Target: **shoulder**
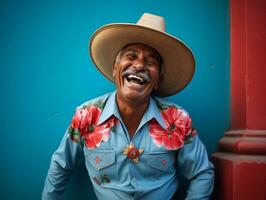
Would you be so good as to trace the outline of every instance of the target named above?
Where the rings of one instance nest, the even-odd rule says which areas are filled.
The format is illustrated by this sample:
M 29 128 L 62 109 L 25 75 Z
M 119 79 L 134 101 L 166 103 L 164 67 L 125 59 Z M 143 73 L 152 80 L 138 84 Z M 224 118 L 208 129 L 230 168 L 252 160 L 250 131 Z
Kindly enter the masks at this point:
M 153 98 L 156 102 L 156 104 L 158 108 L 161 112 L 168 109 L 169 108 L 171 108 L 173 110 L 177 110 L 183 114 L 185 116 L 190 116 L 187 110 L 182 107 L 181 106 L 176 104 L 172 102 L 166 98 L 159 97 L 155 96 L 153 96 Z
M 116 121 L 110 119 L 104 126 L 98 125 L 98 121 L 99 121 L 102 110 L 104 107 L 107 100 L 111 93 L 110 93 L 94 98 L 83 103 L 77 107 L 74 115 L 68 128 L 68 132 L 71 140 L 74 142 L 84 145 L 85 141 L 88 148 L 93 148 L 98 147 L 102 141 L 106 141 L 109 137 L 109 133 L 111 128 L 116 124 Z
M 196 135 L 196 131 L 192 125 L 192 120 L 186 110 L 180 106 L 175 104 L 164 98 L 153 97 L 156 103 L 165 124 L 164 128 L 158 125 L 157 121 L 151 122 L 150 129 L 150 134 L 154 140 L 159 146 L 163 146 L 167 149 L 172 150 L 176 150 L 180 148 L 185 144 L 192 142 L 192 138 Z

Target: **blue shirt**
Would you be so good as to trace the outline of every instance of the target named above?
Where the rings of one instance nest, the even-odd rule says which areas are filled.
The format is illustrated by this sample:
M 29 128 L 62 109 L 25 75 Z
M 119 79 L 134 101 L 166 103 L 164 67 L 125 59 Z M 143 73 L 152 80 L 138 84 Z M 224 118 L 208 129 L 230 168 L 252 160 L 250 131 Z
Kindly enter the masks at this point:
M 162 98 L 152 97 L 150 99 L 149 104 L 133 137 L 131 138 L 117 108 L 115 92 L 97 98 L 87 102 L 78 107 L 77 112 L 73 118 L 70 126 L 66 132 L 58 148 L 52 156 L 50 168 L 47 175 L 42 195 L 42 200 L 57 200 L 62 199 L 63 193 L 68 179 L 74 169 L 78 159 L 84 155 L 87 170 L 93 186 L 96 195 L 99 200 L 128 200 L 132 199 L 143 200 L 154 200 L 159 199 L 167 200 L 172 198 L 178 187 L 177 170 L 190 181 L 186 199 L 188 200 L 197 199 L 209 199 L 213 188 L 214 175 L 213 166 L 209 161 L 205 148 L 198 136 L 190 126 L 189 116 L 184 109 Z M 85 111 L 80 111 L 83 109 L 88 109 Z M 177 116 L 175 119 L 173 115 Z

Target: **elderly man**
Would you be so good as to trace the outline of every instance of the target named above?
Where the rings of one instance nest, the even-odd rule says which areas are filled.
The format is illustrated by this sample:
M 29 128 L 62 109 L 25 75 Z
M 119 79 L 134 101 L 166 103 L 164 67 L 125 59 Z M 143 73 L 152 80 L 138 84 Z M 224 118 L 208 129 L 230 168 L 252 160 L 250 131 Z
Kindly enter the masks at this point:
M 162 98 L 177 93 L 191 81 L 194 71 L 194 58 L 190 50 L 183 42 L 164 32 L 164 19 L 158 15 L 144 14 L 137 24 L 109 24 L 97 30 L 92 37 L 90 43 L 90 54 L 96 66 L 106 77 L 115 82 L 117 89 L 114 93 L 107 94 L 87 102 L 78 107 L 74 116 L 58 148 L 53 155 L 42 195 L 43 200 L 61 199 L 67 181 L 76 164 L 79 157 L 84 157 L 87 170 L 97 198 L 101 200 L 162 200 L 172 199 L 178 187 L 177 172 L 181 172 L 189 181 L 186 199 L 209 199 L 212 191 L 214 175 L 213 166 L 209 161 L 205 148 L 192 125 L 192 120 L 184 109 Z

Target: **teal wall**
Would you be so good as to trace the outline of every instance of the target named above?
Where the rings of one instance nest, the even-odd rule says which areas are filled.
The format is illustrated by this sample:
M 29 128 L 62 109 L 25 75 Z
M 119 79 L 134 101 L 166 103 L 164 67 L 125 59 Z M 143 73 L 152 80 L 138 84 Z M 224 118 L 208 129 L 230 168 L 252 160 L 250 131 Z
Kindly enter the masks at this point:
M 229 0 L 192 0 L 188 1 L 176 0 L 171 1 L 163 0 L 134 0 L 112 1 L 108 0 L 94 1 L 30 0 L 1 0 L 0 5 L 0 79 L 1 91 L 0 95 L 1 123 L 0 130 L 1 138 L 0 153 L 0 200 L 15 200 L 20 199 L 35 200 L 40 198 L 44 180 L 48 169 L 51 156 L 58 145 L 77 105 L 89 99 L 113 90 L 114 86 L 109 82 L 95 69 L 87 53 L 88 39 L 95 29 L 107 23 L 116 22 L 136 22 L 143 12 L 149 12 L 164 16 L 167 22 L 166 27 L 168 32 L 179 37 L 190 46 L 196 56 L 196 73 L 193 80 L 189 86 L 179 94 L 169 98 L 184 107 L 190 112 L 200 135 L 210 155 L 216 149 L 218 141 L 229 125 Z M 79 168 L 72 178 L 66 194 L 68 200 L 76 198 L 80 200 L 90 196 L 94 199 L 82 160 Z

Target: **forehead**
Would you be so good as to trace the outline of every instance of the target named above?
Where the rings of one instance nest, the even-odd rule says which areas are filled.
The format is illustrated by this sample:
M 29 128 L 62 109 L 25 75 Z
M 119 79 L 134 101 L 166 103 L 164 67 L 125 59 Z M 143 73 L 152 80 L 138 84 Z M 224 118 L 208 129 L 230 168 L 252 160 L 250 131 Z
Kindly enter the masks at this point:
M 138 44 L 138 43 L 136 44 L 130 44 L 124 47 L 123 50 L 124 52 L 133 51 L 137 53 L 143 53 L 156 58 L 160 58 L 160 54 L 153 48 L 147 45 L 143 44 Z

